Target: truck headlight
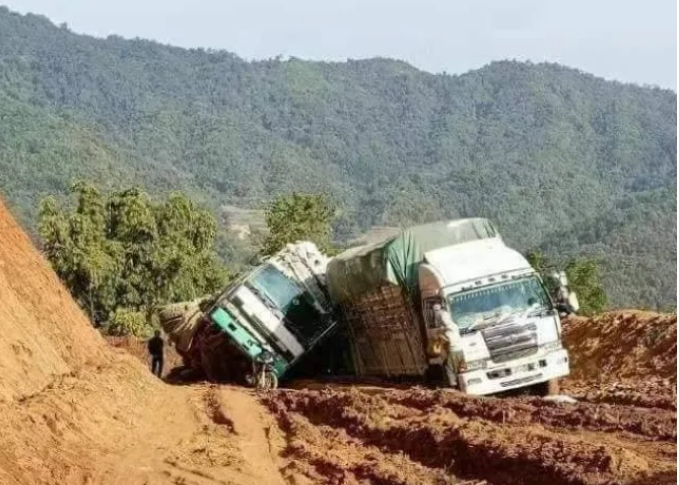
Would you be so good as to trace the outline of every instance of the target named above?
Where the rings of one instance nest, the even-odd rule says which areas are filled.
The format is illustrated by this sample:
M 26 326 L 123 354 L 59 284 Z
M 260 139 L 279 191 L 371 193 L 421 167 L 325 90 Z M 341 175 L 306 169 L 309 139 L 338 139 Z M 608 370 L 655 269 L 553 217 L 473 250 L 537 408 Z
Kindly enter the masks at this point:
M 557 341 L 554 341 L 543 344 L 542 348 L 547 351 L 551 351 L 560 349 L 562 346 L 560 340 L 555 340 Z
M 462 372 L 475 371 L 475 370 L 486 369 L 488 360 L 486 359 L 478 360 L 467 362 L 463 360 L 460 364 L 459 370 Z

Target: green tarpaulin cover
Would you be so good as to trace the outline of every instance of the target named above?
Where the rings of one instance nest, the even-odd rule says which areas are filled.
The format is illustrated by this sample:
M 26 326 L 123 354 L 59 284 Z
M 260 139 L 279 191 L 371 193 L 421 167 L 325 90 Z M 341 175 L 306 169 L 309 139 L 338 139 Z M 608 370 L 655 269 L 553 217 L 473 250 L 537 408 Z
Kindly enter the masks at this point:
M 470 218 L 449 221 L 436 222 L 405 229 L 398 235 L 377 243 L 350 249 L 333 258 L 327 268 L 327 282 L 329 291 L 333 301 L 340 303 L 356 299 L 386 284 L 402 285 L 409 293 L 417 284 L 418 266 L 423 260 L 425 252 L 465 242 L 500 236 L 489 220 L 482 218 Z

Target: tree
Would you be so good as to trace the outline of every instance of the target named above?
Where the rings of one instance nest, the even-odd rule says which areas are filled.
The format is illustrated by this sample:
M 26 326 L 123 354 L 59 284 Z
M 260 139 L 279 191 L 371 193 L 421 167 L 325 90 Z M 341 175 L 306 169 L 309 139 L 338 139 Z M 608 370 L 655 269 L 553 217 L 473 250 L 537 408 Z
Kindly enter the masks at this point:
M 546 256 L 539 250 L 531 250 L 526 254 L 526 258 L 531 266 L 538 272 L 541 273 L 549 266 Z
M 596 262 L 590 259 L 584 258 L 576 258 L 568 262 L 566 266 L 566 271 L 570 287 L 577 292 L 581 313 L 588 315 L 602 312 L 606 307 L 608 302 L 606 294 L 602 286 L 599 268 Z
M 45 254 L 58 274 L 75 298 L 96 323 L 113 321 L 116 332 L 143 333 L 136 315 L 133 320 L 129 315 L 146 313 L 147 325 L 156 307 L 168 303 L 189 300 L 214 292 L 223 286 L 227 277 L 226 271 L 218 261 L 214 248 L 216 233 L 216 222 L 210 213 L 198 207 L 183 194 L 173 194 L 163 203 L 154 202 L 138 187 L 102 195 L 93 185 L 79 181 L 71 187 L 71 193 L 77 197 L 73 209 L 62 209 L 54 198 L 48 197 L 41 202 L 39 228 Z M 134 320 L 134 326 L 120 324 Z
M 264 240 L 261 253 L 265 255 L 271 255 L 283 248 L 286 244 L 301 241 L 310 241 L 316 244 L 320 250 L 328 254 L 334 254 L 334 249 L 331 244 L 332 226 L 335 210 L 323 195 L 293 193 L 289 195 L 279 196 L 270 203 L 266 209 L 265 217 L 269 233 Z
M 566 264 L 565 269 L 569 284 L 570 289 L 577 293 L 580 306 L 579 313 L 589 315 L 602 312 L 606 307 L 608 302 L 607 297 L 602 285 L 599 267 L 595 261 L 587 258 L 579 257 L 570 259 Z M 532 250 L 527 253 L 526 257 L 531 266 L 537 271 L 541 273 L 550 266 L 554 266 L 542 252 L 538 250 Z M 550 292 L 554 289 L 549 282 L 545 282 Z
M 342 241 L 376 225 L 407 226 L 436 219 L 450 219 L 462 216 L 484 216 L 495 220 L 517 248 L 540 247 L 552 255 L 602 254 L 602 277 L 613 305 L 663 307 L 676 303 L 677 98 L 676 91 L 609 82 L 553 63 L 495 62 L 460 76 L 436 75 L 416 70 L 404 62 L 376 59 L 334 64 L 298 60 L 249 62 L 225 52 L 190 50 L 110 36 L 104 40 L 73 34 L 35 16 L 20 16 L 0 7 L 0 121 L 0 191 L 27 229 L 34 230 L 40 194 L 63 192 L 74 178 L 142 185 L 151 194 L 164 193 L 169 185 L 207 201 L 215 212 L 225 204 L 251 209 L 252 202 L 288 192 L 329 193 L 348 220 L 337 228 Z M 261 245 L 249 239 L 252 246 L 237 253 L 221 250 L 225 256 L 245 259 Z

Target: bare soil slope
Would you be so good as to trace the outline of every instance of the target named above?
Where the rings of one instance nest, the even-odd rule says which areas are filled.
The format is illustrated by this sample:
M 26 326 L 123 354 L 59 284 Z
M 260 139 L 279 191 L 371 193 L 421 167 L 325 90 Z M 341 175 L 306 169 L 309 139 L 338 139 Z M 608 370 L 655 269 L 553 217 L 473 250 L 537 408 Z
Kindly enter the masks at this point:
M 502 485 L 550 484 L 555 485 L 667 484 L 676 482 L 676 376 L 672 368 L 676 363 L 676 317 L 624 312 L 591 320 L 575 319 L 563 325 L 573 360 L 574 376 L 567 384 L 583 401 L 576 405 L 551 403 L 535 398 L 473 398 L 449 391 L 355 387 L 320 390 L 283 390 L 258 397 L 246 389 L 200 384 L 173 387 L 154 378 L 142 363 L 142 348 L 127 345 L 138 357 L 108 345 L 92 328 L 59 281 L 0 203 L 0 474 L 0 484 L 132 485 L 285 484 L 443 484 L 456 483 Z
M 131 354 L 109 347 L 89 323 L 44 259 L 40 256 L 0 202 L 0 430 L 0 484 L 67 484 L 220 484 L 281 483 L 281 477 L 271 455 L 271 447 L 264 437 L 253 445 L 253 435 L 259 432 L 263 437 L 266 418 L 255 398 L 242 392 L 227 400 L 236 407 L 228 419 L 223 408 L 223 393 L 233 392 L 204 386 L 184 387 L 169 386 L 156 379 Z
M 629 310 L 610 312 L 594 318 L 573 317 L 564 322 L 564 336 L 566 345 L 572 356 L 572 378 L 580 380 L 596 379 L 605 382 L 624 380 L 641 380 L 651 377 L 676 381 L 677 357 L 677 319 L 676 315 Z
M 564 337 L 571 359 L 571 374 L 561 387 L 568 393 L 580 399 L 596 402 L 636 405 L 676 410 L 677 328 L 677 314 L 663 314 L 630 310 L 609 312 L 593 318 L 574 317 L 564 321 Z
M 97 365 L 106 362 L 105 346 L 46 262 L 36 251 L 28 238 L 16 224 L 0 201 L 0 319 L 2 326 L 0 337 L 0 398 L 15 399 L 41 391 L 60 376 L 65 375 L 86 364 Z

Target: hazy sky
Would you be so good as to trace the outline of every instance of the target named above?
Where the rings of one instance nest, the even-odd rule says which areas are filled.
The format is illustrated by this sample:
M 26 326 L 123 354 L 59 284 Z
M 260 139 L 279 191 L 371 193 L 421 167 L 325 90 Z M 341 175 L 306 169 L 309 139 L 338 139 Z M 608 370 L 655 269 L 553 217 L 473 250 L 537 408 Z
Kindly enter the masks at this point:
M 509 58 L 536 61 L 554 61 L 611 79 L 676 88 L 677 76 L 677 0 L 334 0 L 0 0 L 12 10 L 44 14 L 57 23 L 66 22 L 73 31 L 101 36 L 112 34 L 153 39 L 174 45 L 225 49 L 247 59 L 273 57 L 279 54 L 309 59 L 340 60 L 380 56 L 403 59 L 420 68 L 433 72 L 461 73 L 492 61 Z

